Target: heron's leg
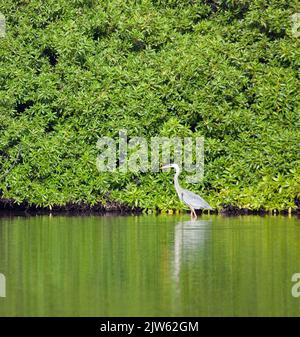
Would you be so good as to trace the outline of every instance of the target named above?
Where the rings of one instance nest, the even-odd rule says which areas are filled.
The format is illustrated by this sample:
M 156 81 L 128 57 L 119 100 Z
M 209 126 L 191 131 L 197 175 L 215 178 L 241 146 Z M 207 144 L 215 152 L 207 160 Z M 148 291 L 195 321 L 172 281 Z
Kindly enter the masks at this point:
M 191 210 L 191 219 L 197 219 L 197 216 L 195 211 L 193 207 L 191 206 L 189 206 Z
M 191 221 L 192 219 L 193 221 L 193 210 L 191 206 L 189 206 L 190 210 Z

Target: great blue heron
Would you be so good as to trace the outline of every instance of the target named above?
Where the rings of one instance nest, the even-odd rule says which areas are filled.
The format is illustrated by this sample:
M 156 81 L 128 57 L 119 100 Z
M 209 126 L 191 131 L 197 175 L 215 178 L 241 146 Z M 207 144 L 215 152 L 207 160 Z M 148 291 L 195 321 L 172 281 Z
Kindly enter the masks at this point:
M 173 168 L 174 168 L 176 172 L 174 176 L 174 183 L 176 191 L 180 200 L 184 202 L 191 210 L 191 216 L 192 220 L 193 218 L 197 219 L 197 215 L 196 214 L 195 209 L 205 209 L 212 210 L 212 207 L 202 198 L 198 195 L 192 192 L 182 188 L 179 183 L 178 178 L 180 171 L 179 166 L 176 164 L 169 164 L 161 167 L 162 169 Z

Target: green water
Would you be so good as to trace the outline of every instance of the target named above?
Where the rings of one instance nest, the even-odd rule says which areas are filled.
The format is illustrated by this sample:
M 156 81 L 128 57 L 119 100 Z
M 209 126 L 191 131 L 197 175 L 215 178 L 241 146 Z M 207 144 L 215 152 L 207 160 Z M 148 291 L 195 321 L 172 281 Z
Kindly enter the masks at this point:
M 189 316 L 228 315 L 232 316 L 251 315 L 300 315 L 300 298 L 294 298 L 291 293 L 292 283 L 291 278 L 294 273 L 300 272 L 300 220 L 296 218 L 278 217 L 239 217 L 229 218 L 218 216 L 201 218 L 195 222 L 191 222 L 188 217 L 164 216 L 114 217 L 59 217 L 39 216 L 26 218 L 22 217 L 0 218 L 0 272 L 6 276 L 6 298 L 0 298 L 0 316 Z

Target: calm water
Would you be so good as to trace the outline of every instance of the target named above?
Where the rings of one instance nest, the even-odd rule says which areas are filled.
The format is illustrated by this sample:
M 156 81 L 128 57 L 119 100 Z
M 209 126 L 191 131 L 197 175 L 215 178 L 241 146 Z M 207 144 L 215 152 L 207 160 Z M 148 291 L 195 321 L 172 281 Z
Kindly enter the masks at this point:
M 277 217 L 204 217 L 193 223 L 188 217 L 162 216 L 116 217 L 58 217 L 40 216 L 25 218 L 0 218 L 0 272 L 6 276 L 6 298 L 0 298 L 0 316 L 152 316 L 265 315 L 285 315 L 300 316 L 300 299 L 291 296 L 292 275 L 300 270 L 300 220 L 295 218 Z

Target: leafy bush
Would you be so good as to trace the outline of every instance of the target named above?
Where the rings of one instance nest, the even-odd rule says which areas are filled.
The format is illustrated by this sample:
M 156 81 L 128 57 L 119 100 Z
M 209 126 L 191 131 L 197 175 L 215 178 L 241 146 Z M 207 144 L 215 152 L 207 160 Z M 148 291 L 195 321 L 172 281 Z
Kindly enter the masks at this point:
M 165 209 L 182 207 L 175 195 L 170 173 L 98 173 L 95 163 L 97 154 L 96 143 L 100 135 L 117 136 L 120 128 L 128 129 L 129 136 L 143 136 L 149 138 L 156 135 L 187 135 L 205 137 L 205 178 L 200 184 L 186 186 L 202 194 L 215 207 L 220 208 L 224 204 L 253 209 L 283 209 L 295 206 L 295 199 L 300 198 L 300 124 L 299 69 L 300 57 L 299 38 L 292 37 L 290 16 L 300 10 L 294 0 L 191 0 L 187 1 L 171 0 L 112 1 L 80 0 L 73 1 L 61 0 L 0 0 L 0 8 L 7 21 L 7 37 L 0 39 L 0 191 L 2 197 L 44 206 L 63 205 L 69 202 L 86 202 L 92 204 L 114 200 L 140 207 Z

